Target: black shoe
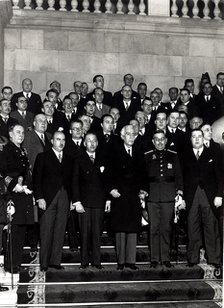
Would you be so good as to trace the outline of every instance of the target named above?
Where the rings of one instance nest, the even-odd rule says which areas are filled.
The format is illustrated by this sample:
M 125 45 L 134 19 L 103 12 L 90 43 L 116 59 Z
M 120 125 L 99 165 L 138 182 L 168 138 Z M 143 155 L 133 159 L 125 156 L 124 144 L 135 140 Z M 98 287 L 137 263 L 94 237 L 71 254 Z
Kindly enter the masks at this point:
M 46 272 L 48 269 L 48 267 L 46 266 L 41 266 L 40 269 L 40 271 Z
M 124 265 L 126 266 L 124 267 L 132 269 L 133 270 L 138 270 L 139 268 L 134 264 L 130 264 L 128 263 Z
M 104 269 L 105 268 L 101 265 L 91 265 L 91 266 L 96 268 L 97 269 L 102 270 L 100 269 Z
M 189 267 L 193 267 L 198 264 L 194 263 L 188 262 L 186 266 Z
M 10 289 L 7 287 L 0 286 L 0 292 L 8 291 Z
M 170 268 L 174 266 L 169 262 L 171 261 L 165 261 L 161 263 L 165 266 L 165 267 Z
M 70 247 L 70 251 L 73 252 L 77 252 L 78 251 L 78 247 Z
M 78 268 L 81 269 L 87 269 L 89 265 L 82 265 Z
M 118 264 L 117 266 L 117 270 L 123 270 L 124 268 L 124 264 Z
M 150 268 L 156 268 L 158 266 L 158 262 L 156 261 L 151 261 Z
M 64 270 L 64 267 L 61 265 L 49 265 L 50 268 L 53 268 L 57 270 Z

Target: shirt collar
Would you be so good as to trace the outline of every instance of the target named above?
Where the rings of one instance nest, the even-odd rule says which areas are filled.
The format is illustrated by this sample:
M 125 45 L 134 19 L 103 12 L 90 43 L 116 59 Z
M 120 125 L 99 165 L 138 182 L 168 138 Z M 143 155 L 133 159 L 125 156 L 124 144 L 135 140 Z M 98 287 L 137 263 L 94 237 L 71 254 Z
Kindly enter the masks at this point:
M 59 152 L 52 147 L 52 149 L 58 159 L 59 159 L 59 154 L 60 154 L 62 158 L 63 156 L 63 151 Z

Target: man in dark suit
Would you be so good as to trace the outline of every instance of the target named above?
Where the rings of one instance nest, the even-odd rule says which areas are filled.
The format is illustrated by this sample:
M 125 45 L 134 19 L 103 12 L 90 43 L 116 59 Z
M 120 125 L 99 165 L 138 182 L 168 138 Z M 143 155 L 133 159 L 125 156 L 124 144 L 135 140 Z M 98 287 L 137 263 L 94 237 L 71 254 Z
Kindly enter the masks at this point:
M 73 181 L 73 189 L 74 205 L 76 210 L 79 214 L 79 220 L 81 243 L 81 264 L 80 268 L 84 269 L 88 267 L 90 262 L 93 267 L 98 269 L 102 269 L 100 257 L 100 237 L 102 229 L 104 210 L 109 211 L 110 209 L 110 204 L 109 199 L 106 203 L 106 196 L 102 174 L 105 168 L 98 159 L 96 152 L 96 150 L 98 143 L 96 135 L 92 133 L 87 133 L 84 140 L 84 145 L 86 149 L 84 153 L 78 157 L 75 165 L 75 169 Z
M 122 142 L 118 143 L 111 154 L 110 163 L 105 170 L 106 174 L 106 180 L 107 190 L 111 197 L 111 229 L 115 232 L 117 263 L 118 263 L 117 270 L 123 270 L 124 266 L 133 270 L 137 270 L 139 268 L 135 265 L 136 259 L 136 248 L 137 234 L 141 229 L 141 212 L 140 197 L 143 198 L 147 195 L 146 191 L 144 160 L 143 154 L 133 147 L 136 136 L 132 125 L 127 125 L 122 128 L 121 133 Z
M 91 100 L 89 101 L 87 101 L 84 107 L 84 109 L 85 115 L 89 117 L 90 121 L 90 127 L 91 131 L 97 132 L 100 128 L 101 120 L 97 117 L 95 115 L 96 108 L 96 104 L 95 101 Z
M 64 148 L 65 153 L 71 157 L 74 163 L 80 155 L 82 155 L 85 149 L 84 150 L 83 141 L 83 124 L 81 120 L 75 119 L 77 120 L 72 121 L 70 125 L 70 135 L 67 139 L 66 141 L 65 150 Z M 68 235 L 70 250 L 73 252 L 78 250 L 79 241 L 78 234 L 79 227 L 78 222 L 78 215 L 76 211 L 71 211 L 70 214 L 67 225 Z
M 190 99 L 190 91 L 187 89 L 184 88 L 180 90 L 180 97 L 178 101 L 176 106 L 178 111 L 185 111 L 188 115 L 189 118 L 191 118 L 194 116 L 198 116 L 199 114 L 199 110 L 197 104 L 196 106 L 196 102 Z
M 121 97 L 116 103 L 116 107 L 114 104 L 114 107 L 118 108 L 120 112 L 120 116 L 118 124 L 119 124 L 119 129 L 128 124 L 130 120 L 134 119 L 135 113 L 139 110 L 141 110 L 141 107 L 140 100 L 133 99 L 132 96 L 132 90 L 130 86 L 126 85 L 125 84 L 122 88 L 121 93 Z
M 16 104 L 17 110 L 11 112 L 11 117 L 17 120 L 19 124 L 23 126 L 24 127 L 25 135 L 28 131 L 32 130 L 32 127 L 34 116 L 31 112 L 27 111 L 27 99 L 23 96 L 19 97 L 18 96 L 18 100 Z
M 14 125 L 18 123 L 18 121 L 10 116 L 11 110 L 11 102 L 5 99 L 1 99 L 3 100 L 0 100 L 0 135 L 5 137 L 8 138 L 9 138 L 9 128 Z
M 22 81 L 22 89 L 23 91 L 16 93 L 12 96 L 11 105 L 12 103 L 12 110 L 16 110 L 16 104 L 18 100 L 18 97 L 24 96 L 27 100 L 28 104 L 27 109 L 29 111 L 35 115 L 41 111 L 41 103 L 42 103 L 40 95 L 36 94 L 37 93 L 32 92 L 33 84 L 31 80 L 27 78 Z
M 46 271 L 50 267 L 60 270 L 64 268 L 60 265 L 65 232 L 69 211 L 69 200 L 71 200 L 72 173 L 73 161 L 63 150 L 65 145 L 65 137 L 64 133 L 56 131 L 53 135 L 52 140 L 52 148 L 48 151 L 38 154 L 35 163 L 33 173 L 33 179 L 34 195 L 40 211 L 40 265 L 42 271 Z
M 190 101 L 192 102 L 196 102 L 197 98 L 197 96 L 194 92 L 195 88 L 194 80 L 189 78 L 190 79 L 186 79 L 184 83 L 184 88 L 189 90 L 190 94 Z
M 62 110 L 62 101 L 60 97 L 61 91 L 61 86 L 60 82 L 59 82 L 56 80 L 55 79 L 52 83 L 51 81 L 50 88 L 51 89 L 55 90 L 57 95 L 56 96 L 55 108 L 59 110 Z M 50 99 L 46 93 L 46 95 L 48 100 L 50 100 Z
M 138 93 L 140 98 L 141 104 L 142 106 L 143 101 L 146 99 L 150 99 L 147 95 L 147 84 L 143 82 L 140 82 L 138 85 L 137 89 L 137 93 Z
M 166 106 L 168 106 L 168 110 L 169 112 L 175 109 L 177 109 L 176 107 L 178 100 L 178 88 L 174 87 L 170 87 L 172 88 L 169 88 L 169 94 L 170 100 L 167 104 L 166 102 Z
M 15 273 L 17 273 L 22 262 L 22 258 L 23 248 L 25 240 L 25 236 L 28 225 L 32 225 L 34 221 L 33 198 L 31 188 L 32 190 L 32 178 L 30 170 L 29 161 L 25 149 L 21 146 L 24 139 L 24 129 L 20 124 L 16 124 L 10 127 L 9 132 L 10 140 L 4 147 L 2 154 L 2 159 L 1 163 L 2 173 L 4 177 L 8 192 L 7 197 L 7 201 L 12 201 L 15 211 L 11 213 L 13 218 L 12 223 L 11 237 L 12 243 L 12 261 L 13 269 L 11 269 L 10 262 L 10 253 L 8 254 L 6 264 L 6 270 Z
M 219 208 L 222 204 L 223 185 L 222 162 L 210 149 L 204 146 L 204 141 L 203 132 L 199 129 L 194 129 L 191 134 L 191 139 L 192 147 L 184 152 L 182 161 L 184 182 L 184 195 L 186 203 L 188 215 L 187 219 L 188 223 L 188 238 L 189 240 L 187 256 L 188 254 L 188 265 L 192 266 L 199 263 L 200 249 L 202 245 L 202 232 L 204 236 L 204 242 L 208 264 L 212 264 L 215 266 L 219 266 L 221 262 L 220 242 L 218 230 L 218 222 L 213 212 L 214 208 Z
M 184 149 L 187 144 L 187 140 L 186 135 L 182 131 L 178 129 L 180 115 L 179 112 L 174 110 L 169 113 L 167 120 L 167 126 L 166 135 L 167 141 L 166 148 L 174 151 L 177 152 L 177 153 L 179 157 L 184 150 Z
M 215 99 L 219 106 L 219 108 L 221 112 L 220 117 L 224 115 L 224 72 L 219 72 L 216 77 L 217 77 L 216 85 L 214 86 L 213 87 L 212 94 L 214 95 Z
M 47 132 L 52 135 L 56 130 L 62 131 L 66 130 L 66 121 L 65 117 L 63 113 L 55 109 L 54 106 L 53 102 L 48 101 L 44 101 L 43 104 L 42 111 L 46 117 L 48 123 L 47 128 Z
M 134 101 L 139 102 L 137 103 L 141 104 L 140 98 L 138 92 L 132 89 L 132 84 L 133 86 L 134 79 L 133 75 L 128 73 L 129 74 L 124 75 L 123 81 L 124 79 L 124 85 L 121 90 L 118 91 L 114 93 L 113 100 L 113 106 L 116 107 L 117 107 L 117 103 L 121 101 L 123 97 L 122 90 L 124 86 L 128 86 L 130 87 L 132 92 L 131 93 L 131 99 Z
M 207 123 L 212 125 L 215 121 L 221 117 L 221 110 L 219 105 L 218 100 L 215 99 L 214 93 L 212 93 L 212 87 L 211 83 L 206 82 L 203 86 L 202 90 L 199 95 L 198 93 L 197 99 L 197 103 L 200 110 L 200 114 L 202 118 L 204 123 Z
M 49 89 L 46 93 L 46 96 L 44 100 L 45 101 L 43 102 L 48 101 L 52 102 L 55 109 L 61 111 L 63 108 L 61 99 L 59 99 L 59 94 L 57 90 L 53 88 Z
M 149 197 L 148 210 L 150 218 L 150 235 L 151 257 L 151 267 L 156 267 L 160 262 L 167 267 L 171 267 L 169 252 L 170 248 L 170 242 L 172 227 L 172 222 L 174 211 L 174 203 L 176 195 L 183 196 L 183 183 L 182 174 L 178 157 L 176 152 L 166 149 L 167 139 L 163 130 L 159 130 L 154 132 L 153 139 L 154 150 L 145 153 L 146 168 L 148 177 L 149 189 Z
M 95 96 L 95 89 L 97 88 L 101 88 L 103 92 L 103 98 L 102 103 L 103 105 L 112 106 L 112 93 L 107 91 L 103 90 L 104 86 L 104 77 L 101 75 L 95 75 L 93 78 L 93 83 L 95 87 L 95 88 L 92 92 L 87 94 L 87 98 L 88 100 L 92 100 Z

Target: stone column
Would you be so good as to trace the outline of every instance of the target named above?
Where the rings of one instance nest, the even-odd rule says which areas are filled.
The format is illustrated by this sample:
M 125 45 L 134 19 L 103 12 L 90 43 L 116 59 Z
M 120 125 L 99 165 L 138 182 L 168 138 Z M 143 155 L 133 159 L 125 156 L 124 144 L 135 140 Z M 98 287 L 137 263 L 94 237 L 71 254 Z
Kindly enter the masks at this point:
M 0 0 L 0 90 L 1 90 L 4 84 L 4 28 L 12 16 L 12 8 L 11 1 L 9 0 Z
M 148 0 L 148 15 L 155 16 L 170 16 L 170 0 Z

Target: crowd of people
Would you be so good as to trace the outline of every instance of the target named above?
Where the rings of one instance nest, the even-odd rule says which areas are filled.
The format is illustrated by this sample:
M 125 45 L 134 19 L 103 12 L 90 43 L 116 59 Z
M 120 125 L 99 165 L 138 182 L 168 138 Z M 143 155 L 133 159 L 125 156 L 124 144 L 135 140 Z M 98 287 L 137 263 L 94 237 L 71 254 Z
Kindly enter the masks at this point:
M 221 264 L 222 234 L 223 156 L 222 147 L 212 139 L 212 124 L 224 115 L 224 72 L 219 72 L 214 87 L 207 72 L 203 74 L 200 82 L 198 94 L 194 93 L 195 88 L 194 79 L 186 79 L 182 89 L 172 86 L 168 91 L 170 100 L 164 103 L 162 89 L 156 88 L 149 93 L 145 82 L 139 83 L 136 92 L 132 87 L 135 78 L 130 74 L 125 74 L 122 88 L 113 94 L 104 90 L 104 78 L 101 74 L 93 77 L 94 90 L 90 93 L 86 82 L 75 81 L 73 91 L 61 98 L 61 84 L 56 80 L 51 83 L 44 99 L 32 91 L 32 81 L 27 78 L 22 81 L 22 91 L 14 94 L 12 87 L 6 86 L 2 88 L 0 104 L 0 190 L 1 196 L 0 249 L 2 249 L 2 232 L 10 217 L 11 225 L 11 244 L 5 250 L 5 270 L 16 274 L 21 266 L 23 249 L 26 238 L 30 246 L 31 251 L 36 252 L 40 244 L 40 270 L 47 271 L 49 267 L 62 271 L 61 258 L 65 233 L 67 229 L 70 251 L 77 251 L 79 246 L 81 251 L 80 269 L 85 269 L 90 265 L 98 269 L 102 269 L 100 253 L 100 238 L 103 230 L 105 211 L 109 218 L 108 229 L 114 234 L 118 271 L 127 268 L 137 271 L 136 260 L 137 235 L 141 230 L 142 209 L 145 208 L 149 217 L 150 266 L 155 268 L 160 264 L 169 268 L 173 266 L 170 261 L 170 248 L 174 217 L 178 220 L 178 212 L 183 209 L 188 240 L 187 249 L 188 266 L 194 266 L 200 262 L 200 248 L 205 248 L 207 262 L 218 268 Z

